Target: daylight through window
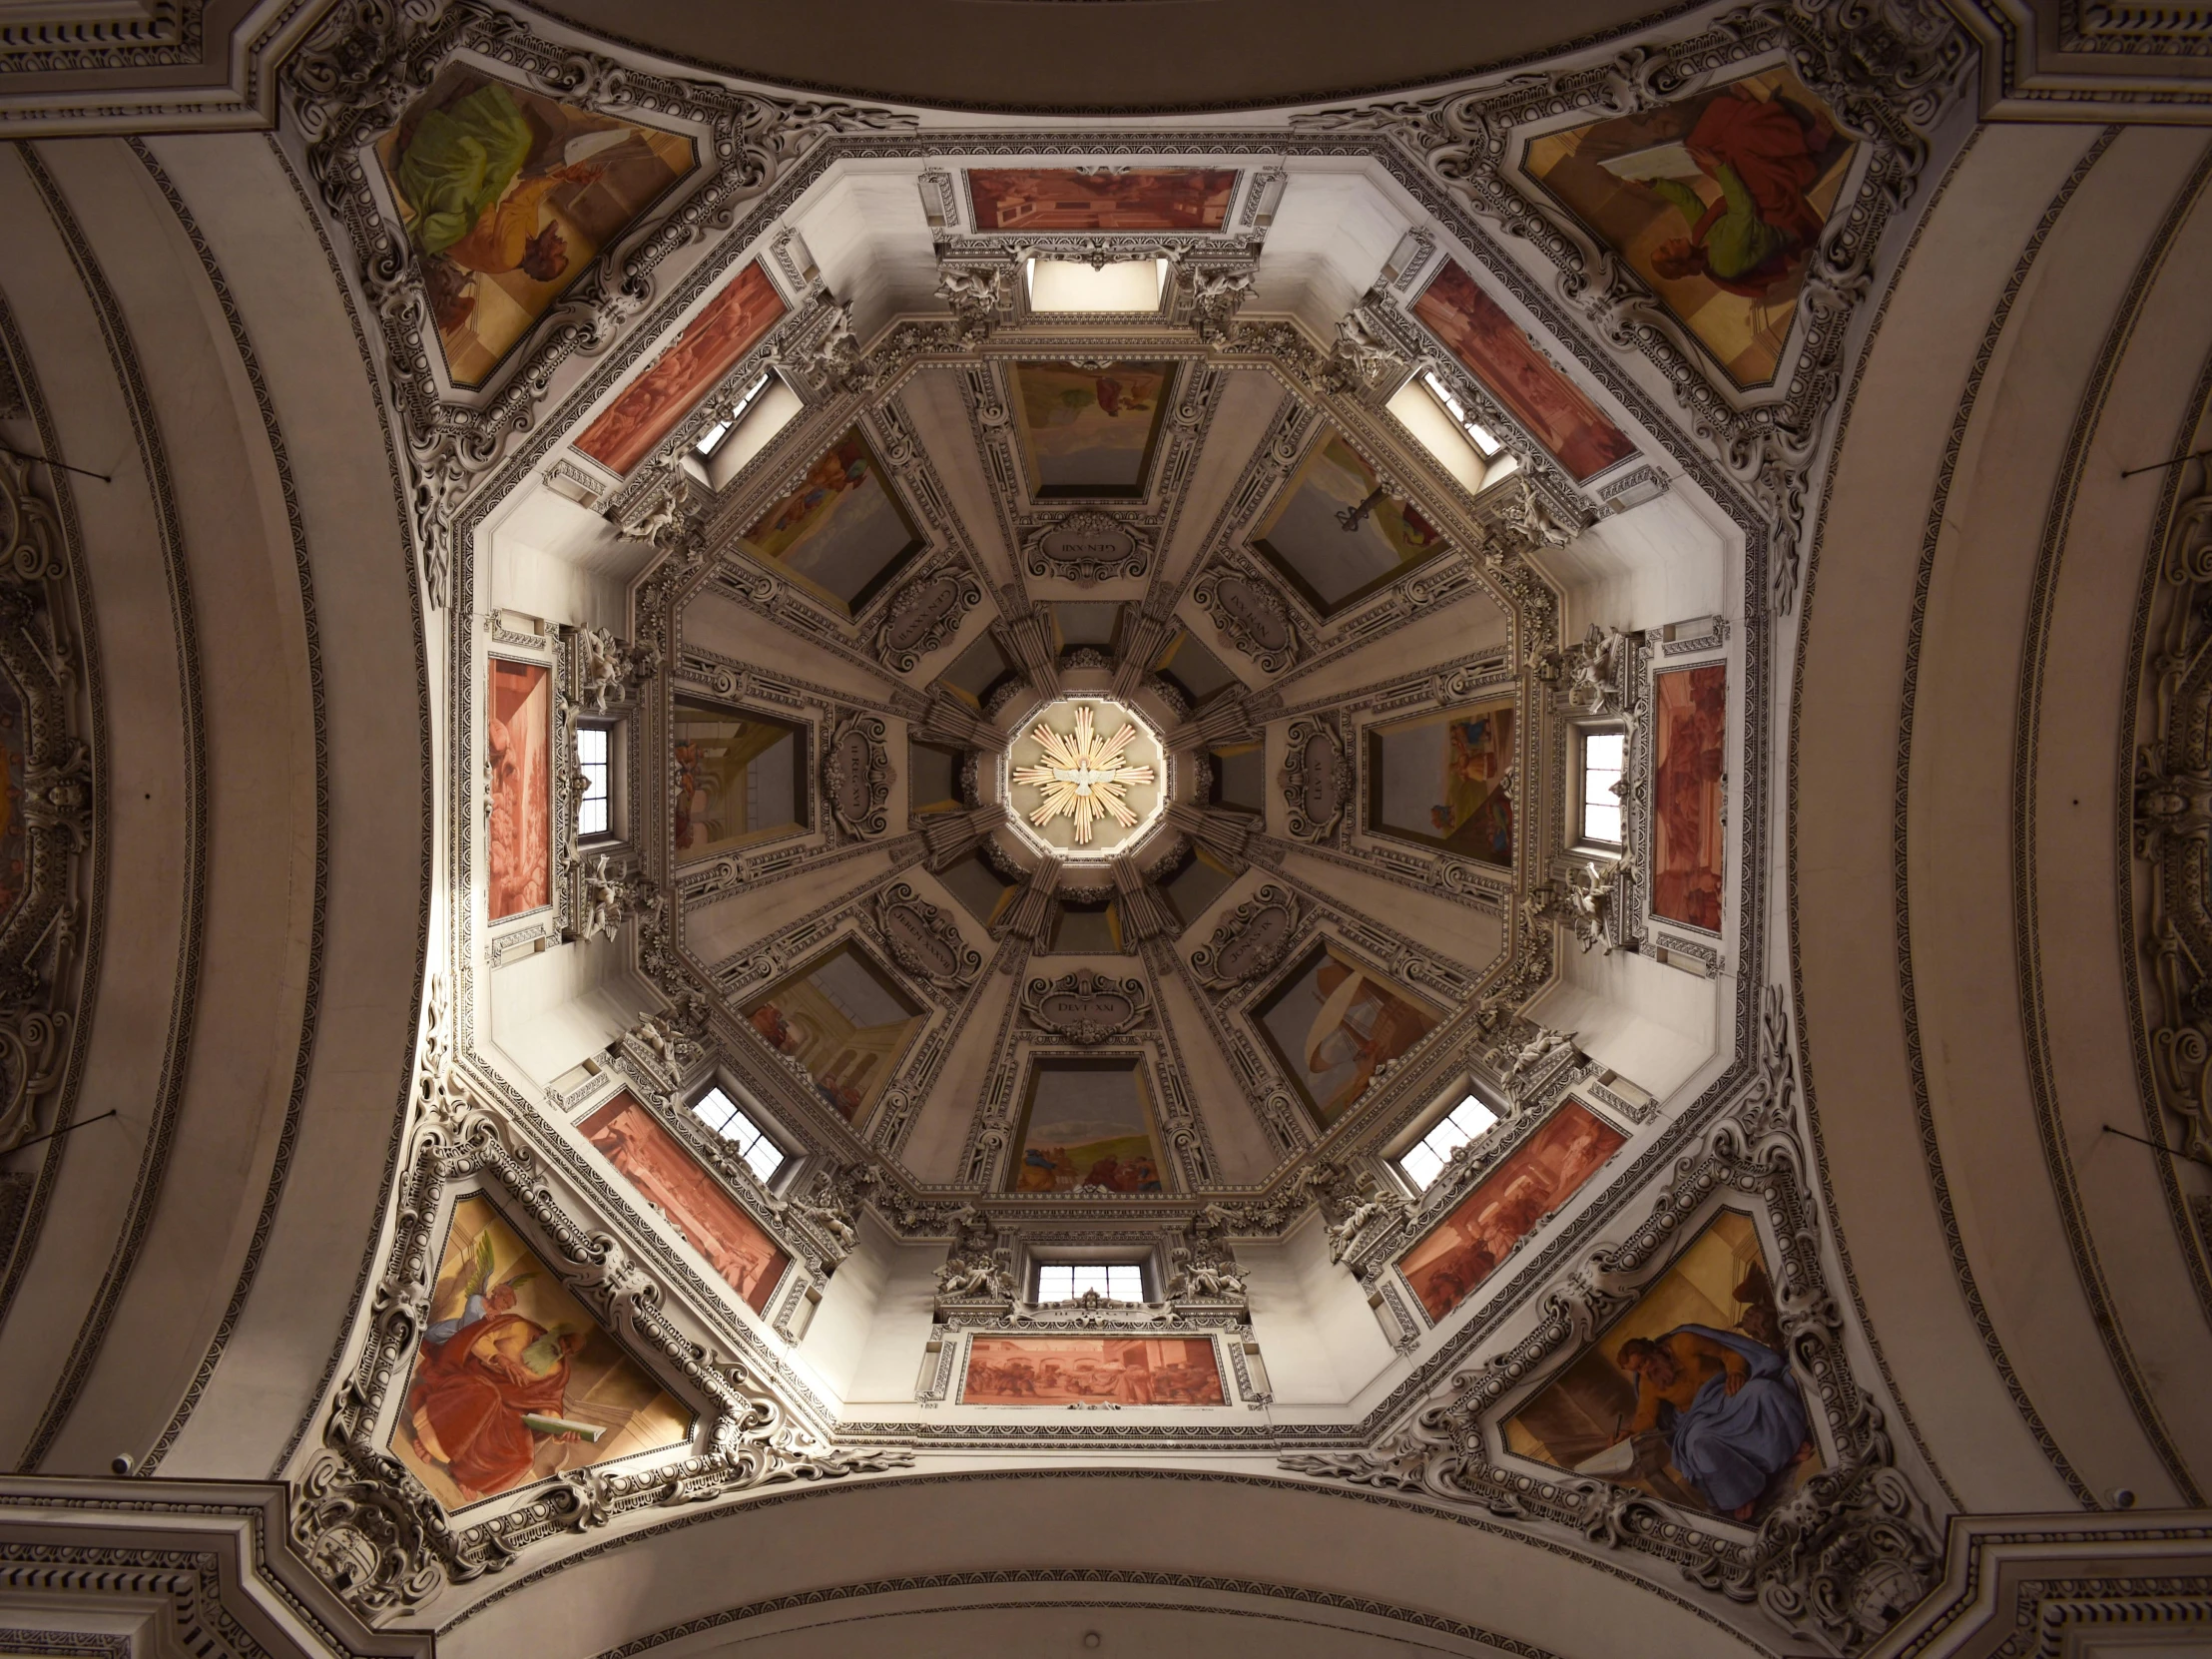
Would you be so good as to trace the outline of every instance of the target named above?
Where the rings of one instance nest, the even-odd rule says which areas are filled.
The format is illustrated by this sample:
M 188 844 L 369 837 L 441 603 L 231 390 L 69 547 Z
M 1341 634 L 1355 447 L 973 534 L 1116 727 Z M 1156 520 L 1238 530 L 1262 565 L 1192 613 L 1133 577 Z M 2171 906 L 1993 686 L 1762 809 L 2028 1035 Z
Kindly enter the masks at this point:
M 764 1184 L 770 1182 L 786 1162 L 786 1154 L 760 1127 L 719 1088 L 713 1088 L 694 1103 L 693 1111 L 700 1120 L 734 1145 L 740 1157 Z
M 1109 1264 L 1043 1264 L 1039 1266 L 1036 1301 L 1041 1304 L 1072 1301 L 1094 1290 L 1102 1297 L 1119 1302 L 1141 1303 L 1145 1300 L 1141 1265 L 1132 1263 Z
M 1426 371 L 1423 378 L 1430 392 L 1465 432 L 1470 440 L 1485 459 L 1495 459 L 1503 446 L 1490 431 L 1472 419 L 1456 396 L 1448 390 L 1435 373 Z
M 1453 1151 L 1480 1135 L 1497 1121 L 1495 1113 L 1470 1093 L 1416 1144 L 1399 1157 L 1399 1166 L 1417 1189 L 1425 1190 L 1440 1172 Z
M 746 389 L 728 415 L 701 435 L 696 444 L 696 452 L 703 458 L 712 456 L 742 420 L 769 385 L 772 375 L 764 371 Z
M 584 725 L 577 729 L 577 751 L 579 767 L 587 783 L 578 810 L 578 834 L 586 839 L 611 832 L 611 730 L 604 726 Z
M 1622 808 L 1616 788 L 1621 779 L 1624 759 L 1625 735 L 1617 731 L 1591 731 L 1583 737 L 1582 837 L 1585 841 L 1618 846 L 1622 841 Z

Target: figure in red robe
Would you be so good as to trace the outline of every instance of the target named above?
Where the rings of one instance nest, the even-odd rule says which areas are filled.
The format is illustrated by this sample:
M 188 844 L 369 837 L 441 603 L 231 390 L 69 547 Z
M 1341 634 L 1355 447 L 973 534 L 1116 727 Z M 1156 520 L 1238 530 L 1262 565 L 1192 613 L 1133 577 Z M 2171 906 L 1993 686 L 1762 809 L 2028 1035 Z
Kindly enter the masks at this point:
M 575 1434 L 547 1435 L 523 1422 L 525 1414 L 561 1415 L 572 1357 L 583 1341 L 581 1333 L 552 1331 L 512 1311 L 512 1290 L 500 1285 L 485 1298 L 470 1298 L 470 1319 L 441 1339 L 438 1325 L 426 1334 L 409 1396 L 409 1413 L 416 1426 L 415 1449 L 427 1459 L 442 1462 L 466 1498 L 473 1499 L 508 1490 L 531 1479 L 537 1447 L 544 1438 L 575 1439 Z

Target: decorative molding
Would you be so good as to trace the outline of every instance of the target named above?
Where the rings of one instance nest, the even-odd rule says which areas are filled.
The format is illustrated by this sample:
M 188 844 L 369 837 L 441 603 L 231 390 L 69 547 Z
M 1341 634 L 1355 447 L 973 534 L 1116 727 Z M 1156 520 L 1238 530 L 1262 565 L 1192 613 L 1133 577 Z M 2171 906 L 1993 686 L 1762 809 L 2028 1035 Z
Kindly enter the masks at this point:
M 1153 1021 L 1151 999 L 1141 978 L 1117 978 L 1082 968 L 1054 979 L 1039 977 L 1029 980 L 1020 998 L 1023 1015 L 1033 1027 L 1082 1046 L 1101 1044 Z

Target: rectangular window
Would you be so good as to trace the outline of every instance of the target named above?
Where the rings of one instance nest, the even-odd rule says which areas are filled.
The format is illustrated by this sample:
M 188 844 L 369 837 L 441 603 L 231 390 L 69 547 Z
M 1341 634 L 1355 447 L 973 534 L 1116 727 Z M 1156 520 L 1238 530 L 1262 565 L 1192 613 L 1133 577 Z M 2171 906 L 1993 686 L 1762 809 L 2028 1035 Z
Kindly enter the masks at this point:
M 745 390 L 727 416 L 704 432 L 696 443 L 696 452 L 703 458 L 712 457 L 767 389 L 773 377 L 771 373 L 764 372 Z
M 1452 1152 L 1479 1136 L 1497 1121 L 1495 1113 L 1470 1093 L 1398 1159 L 1399 1166 L 1416 1190 L 1425 1190 L 1443 1168 Z
M 1095 1264 L 1041 1264 L 1038 1269 L 1036 1300 L 1039 1305 L 1073 1301 L 1094 1290 L 1102 1297 L 1118 1302 L 1141 1303 L 1145 1301 L 1142 1265 L 1134 1263 Z
M 578 831 L 580 838 L 587 839 L 609 835 L 612 831 L 611 791 L 612 729 L 603 725 L 585 724 L 578 727 L 576 739 L 579 768 L 587 783 L 578 808 Z
M 1464 432 L 1484 459 L 1493 459 L 1501 452 L 1502 444 L 1494 435 L 1470 416 L 1456 396 L 1452 394 L 1433 371 L 1424 373 L 1423 378 L 1430 393 Z
M 1622 839 L 1622 807 L 1617 788 L 1621 781 L 1624 766 L 1625 734 L 1619 730 L 1585 732 L 1582 741 L 1581 837 L 1586 842 L 1618 847 Z
M 787 1161 L 787 1155 L 750 1116 L 717 1087 L 709 1090 L 693 1104 L 692 1110 L 701 1122 L 733 1144 L 740 1157 L 764 1185 L 770 1182 Z

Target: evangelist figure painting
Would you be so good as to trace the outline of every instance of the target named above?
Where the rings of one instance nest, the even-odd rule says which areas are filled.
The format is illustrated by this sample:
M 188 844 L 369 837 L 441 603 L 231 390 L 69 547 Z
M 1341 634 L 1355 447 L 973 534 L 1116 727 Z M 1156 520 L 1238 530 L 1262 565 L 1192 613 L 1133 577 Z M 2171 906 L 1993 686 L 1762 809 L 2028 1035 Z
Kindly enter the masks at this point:
M 740 1297 L 757 1312 L 763 1313 L 790 1259 L 700 1165 L 688 1150 L 636 1099 L 622 1091 L 578 1125 L 582 1134 L 664 1215 Z
M 1004 1405 L 1044 1405 L 1107 1401 L 1127 1405 L 1217 1405 L 1226 1403 L 1214 1343 L 1206 1338 L 1015 1337 L 975 1337 L 971 1342 L 961 1396 L 964 1403 Z
M 1015 231 L 1222 230 L 1238 178 L 1234 169 L 977 169 L 967 174 L 978 232 Z
M 1329 940 L 1317 945 L 1257 1010 L 1258 1026 L 1286 1072 L 1325 1127 L 1334 1122 L 1365 1094 L 1380 1067 L 1405 1053 L 1440 1021 L 1441 1014 Z
M 1824 105 L 1787 69 L 1777 68 L 1668 105 L 1543 136 L 1528 145 L 1526 171 L 1628 262 L 1740 387 L 1771 383 L 1799 307 L 1805 272 L 1837 205 L 1856 150 Z
M 561 1472 L 680 1444 L 689 1438 L 692 1416 L 594 1322 L 480 1194 L 455 1204 L 423 1336 L 411 1371 L 406 1402 L 389 1441 L 396 1456 L 450 1510 Z
M 1728 1211 L 1720 1215 L 1581 1359 L 1507 1420 L 1504 1437 L 1508 1451 L 1564 1470 L 1602 1478 L 1674 1504 L 1750 1523 L 1768 1511 L 1822 1466 L 1804 1395 L 1784 1354 L 1772 1283 L 1751 1218 Z
M 697 158 L 690 138 L 579 109 L 457 64 L 448 66 L 375 148 L 421 270 L 448 372 L 456 386 L 479 386 L 604 249 L 624 236 L 668 189 L 695 169 Z
M 1254 543 L 1318 611 L 1326 616 L 1389 583 L 1405 571 L 1443 551 L 1449 543 L 1418 506 L 1405 497 L 1385 492 L 1368 461 L 1333 432 L 1308 457 Z
M 680 698 L 673 709 L 674 836 L 676 855 L 686 859 L 710 855 L 781 834 L 800 832 L 808 817 L 808 739 L 804 728 L 771 718 Z
M 1440 1321 L 1476 1289 L 1542 1218 L 1560 1207 L 1625 1142 L 1622 1133 L 1570 1098 L 1527 1140 L 1483 1178 L 1436 1228 L 1399 1259 L 1398 1267 L 1432 1321 Z
M 779 320 L 788 308 L 760 263 L 749 264 L 691 320 L 673 342 L 591 424 L 576 441 L 577 449 L 619 474 L 628 474 Z
M 1021 1137 L 1011 1185 L 1016 1192 L 1064 1192 L 1083 1186 L 1116 1193 L 1156 1193 L 1163 1190 L 1161 1152 L 1152 1126 L 1142 1066 L 1134 1060 L 1040 1060 L 1032 1067 Z
M 879 1096 L 906 1045 L 923 1023 L 923 1012 L 856 946 L 843 944 L 745 1004 L 741 1011 L 764 1042 L 801 1063 L 824 1102 L 850 1122 L 858 1122 Z
M 744 545 L 764 562 L 796 577 L 819 596 L 848 614 L 858 612 L 924 543 L 884 478 L 881 465 L 856 427 L 816 461 L 798 487 L 771 504 L 745 533 Z
M 1563 374 L 1536 344 L 1454 261 L 1446 260 L 1412 308 L 1413 314 L 1579 482 L 1635 454 L 1634 445 L 1578 386 Z
M 490 659 L 485 754 L 490 811 L 486 827 L 489 919 L 495 921 L 550 903 L 550 672 L 547 666 L 512 662 Z
M 1712 932 L 1721 928 L 1723 857 L 1721 810 L 1726 737 L 1726 665 L 1716 664 L 1654 676 L 1654 767 L 1652 801 L 1654 827 L 1652 913 Z
M 1510 701 L 1425 715 L 1369 729 L 1366 739 L 1370 829 L 1375 832 L 1438 848 L 1508 868 L 1513 862 L 1514 817 L 1511 789 L 1516 769 L 1516 718 Z
M 1094 369 L 1063 362 L 1023 362 L 1012 366 L 1021 419 L 1019 425 L 1031 494 L 1034 499 L 1095 498 L 1140 499 L 1166 404 L 1172 365 L 1165 363 L 1113 363 Z

